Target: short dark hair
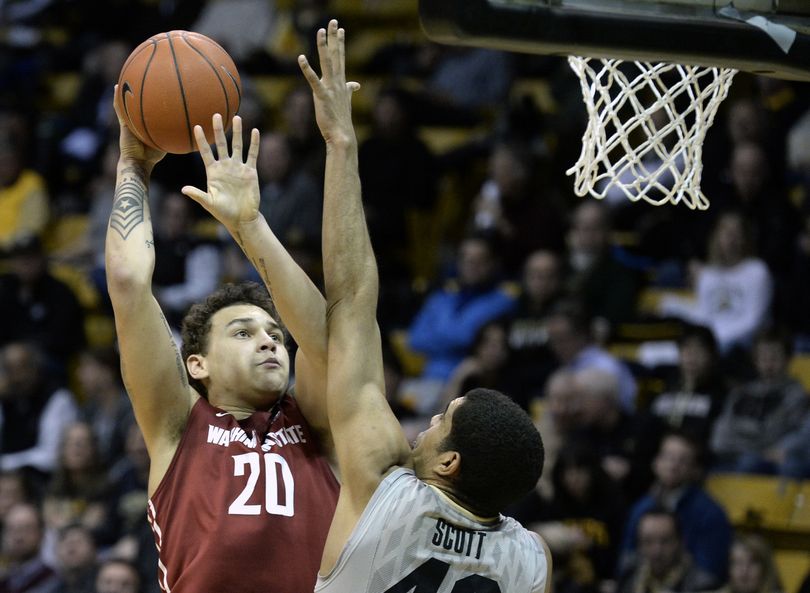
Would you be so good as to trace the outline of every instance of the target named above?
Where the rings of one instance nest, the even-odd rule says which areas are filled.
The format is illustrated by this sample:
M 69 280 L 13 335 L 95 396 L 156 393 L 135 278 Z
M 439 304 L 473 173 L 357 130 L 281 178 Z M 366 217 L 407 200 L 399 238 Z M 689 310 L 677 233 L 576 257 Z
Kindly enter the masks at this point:
M 97 577 L 105 567 L 115 565 L 124 566 L 136 576 L 137 580 L 137 591 L 143 591 L 143 577 L 137 565 L 132 561 L 126 558 L 119 556 L 112 556 L 102 561 L 99 565 L 96 573 Z
M 677 339 L 679 347 L 683 347 L 685 343 L 692 341 L 697 341 L 707 350 L 711 353 L 712 357 L 717 357 L 718 353 L 718 348 L 717 341 L 712 330 L 706 326 L 693 324 L 685 324 L 683 328 L 680 337 Z
M 439 447 L 443 451 L 457 451 L 461 457 L 461 469 L 453 485 L 455 494 L 475 512 L 485 515 L 497 514 L 534 487 L 541 475 L 544 461 L 544 450 L 541 436 L 526 412 L 510 398 L 495 390 L 478 388 L 465 393 L 463 403 L 454 411 L 450 433 Z
M 591 334 L 591 326 L 592 318 L 586 306 L 582 301 L 575 298 L 569 298 L 558 302 L 554 305 L 549 313 L 547 318 L 555 318 L 565 320 L 575 334 L 590 338 Z
M 786 328 L 782 326 L 772 326 L 761 330 L 755 335 L 754 342 L 755 347 L 763 343 L 772 344 L 779 344 L 782 348 L 787 358 L 791 357 L 793 353 L 793 337 L 790 331 Z
M 708 453 L 707 448 L 698 434 L 691 430 L 680 428 L 669 428 L 663 434 L 659 442 L 658 451 L 660 453 L 664 443 L 668 439 L 673 438 L 678 439 L 685 443 L 692 449 L 695 465 L 701 470 L 705 469 L 708 464 Z
M 181 353 L 184 363 L 191 354 L 206 354 L 208 349 L 208 339 L 211 327 L 211 319 L 216 312 L 226 307 L 241 304 L 248 304 L 257 306 L 263 309 L 277 322 L 284 332 L 286 343 L 287 332 L 282 323 L 272 299 L 266 289 L 261 285 L 255 282 L 243 282 L 237 284 L 229 283 L 222 286 L 201 302 L 193 305 L 183 319 L 181 331 L 182 345 Z M 207 396 L 207 391 L 202 383 L 189 376 L 189 382 L 202 396 Z
M 668 517 L 672 522 L 676 536 L 682 541 L 682 535 L 680 523 L 678 517 L 674 512 L 659 504 L 656 504 L 645 510 L 640 516 L 637 524 L 636 525 L 636 537 L 638 537 L 641 525 L 644 519 L 648 517 Z

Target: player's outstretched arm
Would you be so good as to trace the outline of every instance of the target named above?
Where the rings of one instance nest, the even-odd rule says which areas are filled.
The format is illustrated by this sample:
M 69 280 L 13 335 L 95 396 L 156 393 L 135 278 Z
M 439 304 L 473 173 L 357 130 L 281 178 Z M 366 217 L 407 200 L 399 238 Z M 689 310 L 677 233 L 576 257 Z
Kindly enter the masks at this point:
M 333 19 L 326 30 L 317 31 L 317 41 L 322 77 L 318 78 L 303 56 L 299 57 L 299 64 L 313 91 L 317 122 L 327 144 L 325 179 L 323 230 L 324 274 L 328 307 L 328 352 L 327 409 L 342 479 L 341 493 L 324 552 L 321 570 L 330 570 L 369 500 L 384 476 L 392 467 L 408 463 L 410 450 L 398 422 L 389 408 L 384 393 L 380 331 L 376 322 L 378 274 L 362 207 L 358 166 L 357 142 L 351 118 L 351 95 L 360 86 L 345 79 L 344 32 Z
M 155 259 L 152 225 L 148 202 L 148 189 L 151 170 L 165 154 L 142 144 L 128 128 L 122 119 L 116 102 L 115 107 L 120 127 L 120 153 L 113 207 L 106 235 L 105 260 L 108 289 L 113 306 L 122 364 L 122 375 L 149 452 L 151 461 L 149 491 L 154 490 L 168 467 L 196 395 L 188 384 L 185 366 L 168 325 L 152 292 L 151 285 Z
M 324 402 L 326 371 L 326 305 L 322 294 L 282 245 L 259 212 L 260 192 L 256 167 L 259 149 L 259 130 L 252 129 L 247 157 L 243 153 L 243 137 L 241 117 L 235 116 L 232 123 L 232 144 L 230 153 L 221 115 L 217 114 L 212 118 L 217 152 L 216 158 L 200 126 L 195 127 L 195 139 L 206 168 L 208 188 L 206 192 L 191 186 L 185 186 L 182 191 L 200 204 L 225 226 L 259 273 L 272 297 L 282 319 L 299 346 L 296 362 L 296 397 L 310 425 L 318 432 L 326 433 L 328 429 Z

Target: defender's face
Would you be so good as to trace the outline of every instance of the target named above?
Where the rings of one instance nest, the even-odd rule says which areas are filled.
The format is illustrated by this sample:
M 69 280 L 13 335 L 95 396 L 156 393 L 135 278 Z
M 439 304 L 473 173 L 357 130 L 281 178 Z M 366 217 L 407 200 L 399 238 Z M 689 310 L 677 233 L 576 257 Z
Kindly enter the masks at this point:
M 465 397 L 458 397 L 450 402 L 445 411 L 432 417 L 429 428 L 418 435 L 413 445 L 412 458 L 416 476 L 422 478 L 431 476 L 431 469 L 439 457 L 441 444 L 450 433 L 452 428 L 452 417 L 454 413 L 463 402 Z
M 249 304 L 238 304 L 221 309 L 212 316 L 208 344 L 208 352 L 202 357 L 208 380 L 208 393 L 218 399 L 227 398 L 233 401 L 243 402 L 259 409 L 273 403 L 287 388 L 289 376 L 289 356 L 284 343 L 284 335 L 276 320 L 260 307 Z

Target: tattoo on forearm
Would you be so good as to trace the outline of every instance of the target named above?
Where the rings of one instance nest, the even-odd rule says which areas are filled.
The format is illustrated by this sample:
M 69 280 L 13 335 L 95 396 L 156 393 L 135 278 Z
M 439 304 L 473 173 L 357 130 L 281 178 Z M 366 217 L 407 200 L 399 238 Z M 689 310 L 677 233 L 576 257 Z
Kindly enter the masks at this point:
M 169 338 L 170 344 L 175 354 L 175 361 L 179 377 L 184 387 L 189 387 L 189 383 L 186 369 L 180 352 L 174 339 L 174 337 L 170 326 L 162 311 L 160 311 L 160 315 Z
M 138 172 L 133 169 L 126 169 L 122 172 L 124 176 L 116 191 L 110 221 L 110 228 L 114 229 L 120 235 L 122 239 L 126 240 L 132 231 L 144 221 L 147 190 L 145 184 L 137 178 Z
M 259 258 L 258 263 L 256 266 L 257 270 L 267 286 L 268 290 L 272 296 L 272 287 L 264 258 Z

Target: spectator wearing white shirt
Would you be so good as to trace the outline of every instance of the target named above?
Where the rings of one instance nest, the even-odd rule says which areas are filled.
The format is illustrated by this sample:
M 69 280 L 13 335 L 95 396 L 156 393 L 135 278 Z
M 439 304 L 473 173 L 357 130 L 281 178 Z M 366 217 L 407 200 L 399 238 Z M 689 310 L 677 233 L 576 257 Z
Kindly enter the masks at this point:
M 190 305 L 204 298 L 217 288 L 221 276 L 222 266 L 222 258 L 220 248 L 215 242 L 202 239 L 194 234 L 194 203 L 180 193 L 170 193 L 165 196 L 160 206 L 160 214 L 156 218 L 155 241 L 155 251 L 160 255 L 156 259 L 153 280 L 156 296 L 164 310 L 171 325 L 177 328 L 183 316 Z
M 739 212 L 726 212 L 719 217 L 709 241 L 709 256 L 707 265 L 699 267 L 695 274 L 695 301 L 685 300 L 678 297 L 669 297 L 662 300 L 660 313 L 712 328 L 722 354 L 727 354 L 736 347 L 748 348 L 754 335 L 768 319 L 773 289 L 771 275 L 764 261 L 754 255 L 747 221 Z
M 73 394 L 66 388 L 54 385 L 48 380 L 43 353 L 29 343 L 15 342 L 4 347 L 0 355 L 0 470 L 7 471 L 23 468 L 32 468 L 44 474 L 50 473 L 56 465 L 62 434 L 65 428 L 77 418 L 77 408 Z

